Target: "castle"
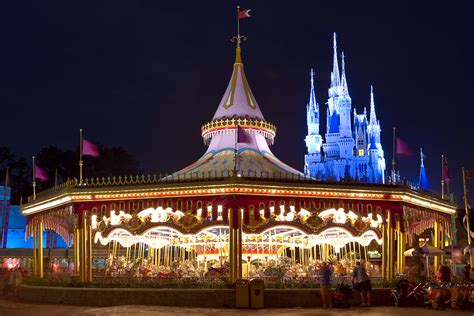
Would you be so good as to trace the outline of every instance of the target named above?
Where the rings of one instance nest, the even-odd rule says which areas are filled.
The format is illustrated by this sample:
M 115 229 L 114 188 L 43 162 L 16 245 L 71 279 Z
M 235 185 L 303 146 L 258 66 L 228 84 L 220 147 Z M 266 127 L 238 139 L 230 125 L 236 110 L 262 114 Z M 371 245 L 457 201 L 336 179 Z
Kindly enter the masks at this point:
M 349 93 L 345 70 L 344 54 L 342 52 L 342 65 L 340 73 L 338 61 L 336 34 L 334 34 L 334 50 L 333 69 L 331 75 L 331 82 L 328 94 L 326 128 L 325 138 L 321 137 L 320 124 L 320 107 L 316 100 L 314 85 L 314 73 L 311 69 L 311 82 L 310 97 L 307 106 L 307 118 L 308 134 L 305 139 L 308 152 L 305 156 L 305 174 L 310 177 L 321 180 L 343 180 L 355 179 L 366 182 L 375 183 L 385 183 L 385 173 L 386 165 L 380 136 L 381 132 L 380 124 L 376 117 L 373 88 L 371 86 L 370 99 L 370 113 L 368 117 L 366 107 L 362 114 L 358 114 L 354 108 L 352 118 L 352 102 Z

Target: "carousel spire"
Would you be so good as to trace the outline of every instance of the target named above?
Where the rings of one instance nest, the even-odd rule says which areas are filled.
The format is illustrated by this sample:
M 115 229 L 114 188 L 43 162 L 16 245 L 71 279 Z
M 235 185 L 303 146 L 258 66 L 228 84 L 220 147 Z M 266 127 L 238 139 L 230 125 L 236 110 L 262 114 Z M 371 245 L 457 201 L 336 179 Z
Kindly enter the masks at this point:
M 236 52 L 232 75 L 230 81 L 222 99 L 214 116 L 212 121 L 216 120 L 238 118 L 255 119 L 263 121 L 265 120 L 247 81 L 241 55 L 241 45 L 247 38 L 240 34 L 240 20 L 249 17 L 248 10 L 240 10 L 238 7 L 237 32 L 237 36 L 232 37 L 232 42 L 236 42 Z

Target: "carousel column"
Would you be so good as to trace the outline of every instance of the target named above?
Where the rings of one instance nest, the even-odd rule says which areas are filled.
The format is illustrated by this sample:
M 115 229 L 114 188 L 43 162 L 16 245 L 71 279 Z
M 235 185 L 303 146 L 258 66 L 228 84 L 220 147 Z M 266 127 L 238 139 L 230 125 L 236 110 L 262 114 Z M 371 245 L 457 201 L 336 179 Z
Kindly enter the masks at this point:
M 89 233 L 88 235 L 89 251 L 88 266 L 89 264 L 88 278 L 89 276 L 88 281 L 91 282 L 92 280 L 92 264 L 93 260 L 92 251 L 92 226 L 90 222 L 87 227 L 88 227 L 88 231 Z
M 243 278 L 242 277 L 242 213 L 241 211 L 237 209 L 236 211 L 238 214 L 238 221 L 236 230 L 237 230 L 236 234 L 237 240 L 237 256 L 236 261 L 237 265 L 237 279 Z
M 440 230 L 439 247 L 440 249 L 444 250 L 445 244 L 445 228 L 444 223 L 443 221 L 440 225 Z M 445 261 L 445 254 L 441 255 L 441 262 L 439 263 L 443 264 Z
M 382 224 L 382 279 L 387 279 L 387 273 L 386 269 L 388 260 L 387 259 L 387 254 L 388 256 L 387 249 L 387 244 L 388 246 L 387 239 L 387 234 L 386 229 L 387 223 L 387 219 L 384 220 Z
M 387 275 L 389 280 L 393 280 L 394 278 L 394 251 L 395 253 L 394 244 L 394 230 L 392 226 L 393 222 L 393 217 L 391 213 L 389 213 L 389 223 L 387 229 L 388 227 L 388 259 L 389 261 L 387 263 L 388 271 Z
M 231 283 L 235 283 L 236 279 L 235 274 L 235 255 L 234 255 L 236 248 L 234 237 L 234 220 L 233 211 L 232 209 L 228 212 L 229 220 L 229 261 L 230 265 L 229 278 L 229 282 Z
M 38 244 L 37 242 L 38 249 L 38 259 L 37 257 L 38 265 L 38 272 L 37 276 L 40 278 L 43 278 L 43 223 L 41 218 L 38 224 Z
M 91 228 L 88 222 L 88 212 L 84 210 L 82 218 L 82 226 L 80 229 L 80 241 L 79 245 L 80 251 L 79 250 L 80 256 L 80 273 L 82 282 L 88 282 L 92 281 L 92 265 Z
M 436 220 L 434 224 L 433 230 L 434 230 L 433 242 L 433 246 L 437 248 L 439 248 L 440 242 L 439 244 L 440 236 L 440 226 L 437 220 Z M 437 272 L 439 267 L 440 261 L 438 256 L 435 256 L 434 259 L 434 264 L 433 268 L 435 273 Z
M 85 248 L 84 237 L 84 229 L 82 225 L 82 220 L 80 224 L 81 225 L 78 229 L 79 237 L 79 241 L 78 245 L 79 251 L 78 250 L 79 258 L 79 273 L 81 282 L 85 282 L 85 255 L 84 250 L 85 252 L 84 246 Z M 84 216 L 84 214 L 81 215 Z
M 401 230 L 401 224 L 400 220 L 397 220 L 397 228 L 396 232 L 397 236 L 397 267 L 398 273 L 403 273 L 404 271 L 404 262 L 405 242 L 404 235 Z
M 79 272 L 80 260 L 79 261 L 80 256 L 79 243 L 79 228 L 77 227 L 75 227 L 73 233 L 73 239 L 74 263 L 74 270 L 77 274 Z
M 230 277 L 230 283 L 235 283 L 236 280 L 242 277 L 242 224 L 240 210 L 236 209 L 229 209 L 229 224 L 230 232 L 229 245 Z
M 33 245 L 33 276 L 37 276 L 38 267 L 37 252 L 37 229 L 36 224 L 37 223 L 33 222 Z
M 400 263 L 401 261 L 401 272 L 403 273 L 405 270 L 405 256 L 404 254 L 406 250 L 406 236 L 404 232 L 400 229 L 400 233 L 399 231 L 400 237 L 400 245 L 401 249 L 400 250 L 401 258 Z

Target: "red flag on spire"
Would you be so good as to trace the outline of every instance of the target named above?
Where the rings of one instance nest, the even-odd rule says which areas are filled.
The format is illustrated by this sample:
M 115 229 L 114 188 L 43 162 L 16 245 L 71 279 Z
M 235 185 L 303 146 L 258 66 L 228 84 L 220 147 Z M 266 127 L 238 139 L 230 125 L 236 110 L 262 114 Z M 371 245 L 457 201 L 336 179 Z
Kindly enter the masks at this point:
M 410 148 L 406 142 L 397 137 L 396 140 L 396 154 L 402 156 L 408 156 L 412 155 L 412 152 Z
M 46 172 L 38 166 L 36 164 L 34 165 L 35 171 L 35 178 L 41 181 L 46 181 L 48 180 L 48 176 Z
M 251 17 L 249 13 L 252 10 L 250 9 L 239 9 L 238 14 L 238 19 L 243 19 Z
M 448 166 L 446 157 L 444 157 L 443 160 L 443 180 L 447 183 L 449 184 L 451 180 L 448 169 Z
M 249 134 L 240 126 L 238 126 L 237 129 L 237 143 L 249 143 L 251 142 L 251 138 Z
M 100 155 L 99 149 L 98 149 L 97 145 L 96 145 L 89 141 L 85 139 L 83 139 L 82 150 L 82 155 L 86 155 L 94 157 L 99 157 Z

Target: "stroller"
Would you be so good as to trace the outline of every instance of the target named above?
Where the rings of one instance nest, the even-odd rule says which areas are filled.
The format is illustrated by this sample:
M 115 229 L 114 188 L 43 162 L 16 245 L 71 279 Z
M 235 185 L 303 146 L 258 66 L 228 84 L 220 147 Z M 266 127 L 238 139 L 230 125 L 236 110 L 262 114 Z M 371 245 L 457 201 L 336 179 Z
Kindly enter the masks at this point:
M 451 299 L 450 304 L 451 308 L 460 309 L 469 307 L 470 302 L 469 301 L 471 293 L 471 286 L 470 282 L 465 282 L 457 284 L 456 284 L 450 288 L 451 295 Z
M 337 308 L 349 308 L 350 306 L 349 300 L 352 298 L 352 290 L 351 286 L 343 283 L 339 283 L 336 287 L 334 292 L 333 299 L 333 306 Z
M 430 303 L 432 308 L 435 309 L 440 309 L 445 308 L 449 304 L 451 300 L 451 296 L 450 285 L 449 283 L 442 283 L 440 284 L 432 283 L 428 289 L 429 303 Z
M 397 283 L 396 288 L 391 290 L 391 294 L 390 296 L 393 303 L 395 307 L 409 305 L 410 301 L 408 295 L 410 294 L 411 288 L 413 285 L 406 279 L 400 279 Z
M 409 293 L 408 291 L 407 300 L 409 305 L 414 306 L 425 306 L 428 300 L 428 293 L 426 289 L 428 282 L 424 281 L 417 284 L 414 282 L 410 282 Z

